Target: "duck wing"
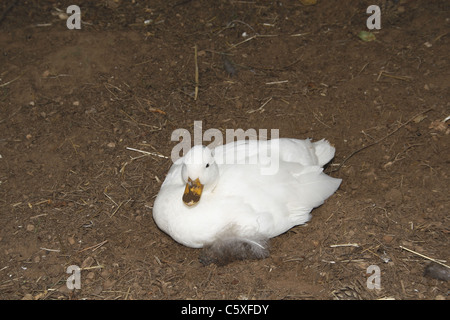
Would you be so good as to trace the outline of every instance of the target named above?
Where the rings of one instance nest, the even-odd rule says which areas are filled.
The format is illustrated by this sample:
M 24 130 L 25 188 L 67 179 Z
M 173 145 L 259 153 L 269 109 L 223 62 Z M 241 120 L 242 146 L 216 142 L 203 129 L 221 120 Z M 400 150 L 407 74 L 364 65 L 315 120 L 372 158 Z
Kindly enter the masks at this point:
M 302 140 L 297 139 L 281 138 L 282 139 L 262 140 L 241 140 L 216 147 L 213 151 L 217 164 L 254 164 L 265 157 L 272 157 L 277 156 L 280 161 L 299 163 L 305 166 L 317 165 L 322 167 L 334 157 L 335 152 L 335 148 L 330 145 L 328 141 L 324 139 L 312 143 L 310 139 Z

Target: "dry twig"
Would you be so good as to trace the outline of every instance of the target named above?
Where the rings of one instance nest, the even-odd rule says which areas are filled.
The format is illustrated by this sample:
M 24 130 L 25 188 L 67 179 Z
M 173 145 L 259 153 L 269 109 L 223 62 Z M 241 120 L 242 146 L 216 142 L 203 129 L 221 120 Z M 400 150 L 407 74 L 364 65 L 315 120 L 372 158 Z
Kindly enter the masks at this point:
M 141 150 L 129 147 L 126 147 L 127 151 L 128 150 L 134 151 L 142 153 L 146 155 L 150 155 L 155 156 L 162 158 L 168 159 L 169 157 L 163 155 L 159 153 L 157 153 Z
M 382 76 L 383 76 L 399 80 L 406 81 L 410 81 L 412 78 L 408 76 L 399 76 L 391 75 L 387 74 L 387 72 L 382 70 L 379 74 L 376 81 L 379 81 L 381 77 Z
M 253 113 L 259 111 L 262 113 L 263 111 L 264 113 L 264 107 L 271 101 L 273 97 L 271 97 L 267 100 L 257 109 L 247 111 L 248 114 Z
M 400 246 L 400 248 L 414 254 L 426 259 L 434 262 L 450 269 L 450 266 L 447 265 L 440 261 L 427 256 L 419 253 L 417 252 L 402 246 Z
M 92 251 L 95 251 L 96 250 L 108 242 L 108 240 L 104 240 L 104 241 L 89 247 L 79 250 L 78 253 L 80 253 L 90 249 L 92 249 Z
M 198 96 L 199 84 L 199 78 L 198 61 L 198 49 L 196 44 L 194 47 L 195 73 L 195 89 L 194 100 L 197 100 Z

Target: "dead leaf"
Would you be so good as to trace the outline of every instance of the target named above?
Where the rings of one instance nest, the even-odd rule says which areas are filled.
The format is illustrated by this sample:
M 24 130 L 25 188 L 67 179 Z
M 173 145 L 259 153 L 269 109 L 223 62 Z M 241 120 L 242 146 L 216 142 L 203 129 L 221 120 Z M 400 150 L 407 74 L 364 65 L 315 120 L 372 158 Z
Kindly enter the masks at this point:
M 165 115 L 167 115 L 165 114 L 167 113 L 162 110 L 157 108 L 149 107 L 149 111 L 152 112 L 159 113 Z
M 358 37 L 362 40 L 366 42 L 368 42 L 376 40 L 376 39 L 375 35 L 371 32 L 365 31 L 361 31 L 358 35 Z

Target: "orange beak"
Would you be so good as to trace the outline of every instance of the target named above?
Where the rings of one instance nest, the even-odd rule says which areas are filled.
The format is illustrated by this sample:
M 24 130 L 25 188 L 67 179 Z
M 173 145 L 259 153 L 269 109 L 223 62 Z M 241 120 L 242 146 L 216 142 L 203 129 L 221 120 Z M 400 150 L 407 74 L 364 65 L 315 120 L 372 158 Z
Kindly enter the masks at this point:
M 188 181 L 186 185 L 182 200 L 188 206 L 192 206 L 198 203 L 201 197 L 204 185 L 200 183 L 200 181 L 198 177 L 194 182 L 191 178 L 188 178 Z

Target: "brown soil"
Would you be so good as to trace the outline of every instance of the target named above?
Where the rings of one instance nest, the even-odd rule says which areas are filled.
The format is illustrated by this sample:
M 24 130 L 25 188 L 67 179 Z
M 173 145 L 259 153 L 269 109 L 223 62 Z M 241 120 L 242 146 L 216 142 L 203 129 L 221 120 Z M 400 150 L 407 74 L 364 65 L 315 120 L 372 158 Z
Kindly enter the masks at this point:
M 64 10 L 75 1 L 19 1 L 2 17 L 0 29 L 0 299 L 222 299 L 449 299 L 449 282 L 423 275 L 429 261 L 401 247 L 438 259 L 449 260 L 449 127 L 443 120 L 450 115 L 449 21 L 449 1 L 380 1 L 383 28 L 375 33 L 376 41 L 362 42 L 357 35 L 366 28 L 368 1 L 318 1 L 317 5 L 305 6 L 298 0 L 268 1 L 119 1 L 79 1 L 83 22 L 81 30 L 68 30 L 56 9 Z M 271 257 L 257 261 L 239 261 L 223 267 L 200 265 L 199 250 L 182 247 L 160 231 L 152 219 L 153 202 L 172 160 L 126 150 L 126 146 L 169 156 L 177 142 L 170 141 L 172 131 L 180 127 L 192 131 L 195 120 L 202 121 L 203 131 L 209 128 L 230 129 L 280 129 L 280 137 L 327 139 L 337 148 L 336 157 L 326 170 L 330 175 L 344 179 L 340 189 L 321 207 L 313 211 L 313 219 L 305 226 L 297 227 L 271 241 Z M 66 288 L 67 266 L 81 266 L 81 289 L 72 292 Z M 367 288 L 368 266 L 377 264 L 381 271 L 381 291 Z M 195 44 L 198 48 L 199 90 L 195 101 Z M 1 13 L 16 1 L 1 1 Z

